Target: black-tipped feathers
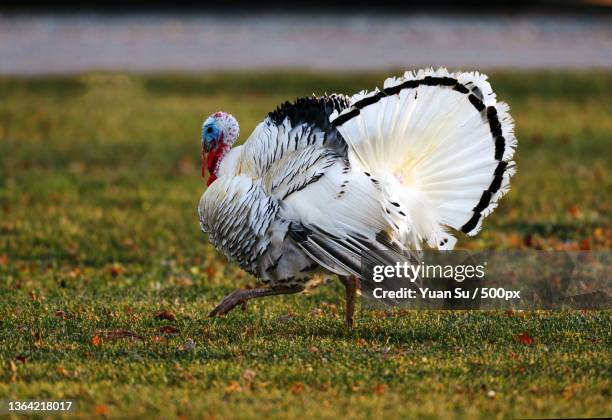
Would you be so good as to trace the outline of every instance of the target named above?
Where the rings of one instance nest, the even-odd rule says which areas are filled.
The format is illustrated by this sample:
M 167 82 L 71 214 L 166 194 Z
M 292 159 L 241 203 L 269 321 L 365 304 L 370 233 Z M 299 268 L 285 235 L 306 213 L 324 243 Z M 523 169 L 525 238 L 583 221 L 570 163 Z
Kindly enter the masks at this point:
M 307 123 L 316 127 L 324 131 L 329 131 L 332 127 L 329 121 L 329 116 L 335 111 L 341 112 L 350 105 L 350 98 L 344 95 L 331 94 L 333 95 L 318 97 L 304 97 L 296 99 L 294 103 L 286 102 L 282 104 L 274 111 L 269 113 L 268 117 L 274 121 L 278 126 L 288 117 L 293 127 L 302 123 Z

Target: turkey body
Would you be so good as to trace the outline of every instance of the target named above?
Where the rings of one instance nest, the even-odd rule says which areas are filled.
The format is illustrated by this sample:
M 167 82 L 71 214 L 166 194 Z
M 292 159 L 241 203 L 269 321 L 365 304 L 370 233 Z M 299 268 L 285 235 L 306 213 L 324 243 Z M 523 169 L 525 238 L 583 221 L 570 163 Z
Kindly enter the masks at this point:
M 201 197 L 198 208 L 201 227 L 215 247 L 245 270 L 270 285 L 305 285 L 319 274 L 361 277 L 360 260 L 363 251 L 374 249 L 391 249 L 402 252 L 425 247 L 444 250 L 453 248 L 456 241 L 452 229 L 472 235 L 479 231 L 483 219 L 493 211 L 499 198 L 507 191 L 515 166 L 511 160 L 516 143 L 513 133 L 513 124 L 505 104 L 498 103 L 485 76 L 475 73 L 449 73 L 442 69 L 406 73 L 403 77 L 386 79 L 383 90 L 360 93 L 351 97 L 340 95 L 303 98 L 282 105 L 266 117 L 241 146 L 233 147 L 220 163 L 216 179 Z

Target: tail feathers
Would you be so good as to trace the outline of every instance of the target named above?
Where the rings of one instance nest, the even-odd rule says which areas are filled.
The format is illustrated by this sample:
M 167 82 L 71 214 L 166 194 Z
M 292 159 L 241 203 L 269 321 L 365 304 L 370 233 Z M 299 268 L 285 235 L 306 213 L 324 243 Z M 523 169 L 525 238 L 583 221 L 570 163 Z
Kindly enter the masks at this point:
M 351 98 L 351 106 L 341 112 L 333 113 L 330 118 L 348 144 L 351 162 L 373 176 L 398 180 L 381 183 L 381 188 L 389 200 L 398 202 L 410 212 L 409 217 L 416 235 L 441 249 L 447 249 L 454 238 L 446 232 L 444 225 L 474 236 L 480 229 L 482 220 L 496 208 L 497 202 L 509 189 L 509 182 L 516 169 L 512 158 L 516 145 L 513 123 L 506 104 L 498 103 L 486 76 L 478 73 L 450 73 L 444 69 L 407 72 L 403 77 L 386 79 L 383 90 L 359 93 Z M 397 224 L 402 218 L 396 218 L 392 221 Z

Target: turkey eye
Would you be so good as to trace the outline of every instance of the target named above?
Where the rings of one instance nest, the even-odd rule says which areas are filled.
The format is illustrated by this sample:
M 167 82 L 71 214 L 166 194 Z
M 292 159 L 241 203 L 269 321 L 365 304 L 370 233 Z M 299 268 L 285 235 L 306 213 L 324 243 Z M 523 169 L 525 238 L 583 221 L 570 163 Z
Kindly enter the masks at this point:
M 208 133 L 211 133 L 213 131 L 212 127 L 208 127 L 207 130 Z

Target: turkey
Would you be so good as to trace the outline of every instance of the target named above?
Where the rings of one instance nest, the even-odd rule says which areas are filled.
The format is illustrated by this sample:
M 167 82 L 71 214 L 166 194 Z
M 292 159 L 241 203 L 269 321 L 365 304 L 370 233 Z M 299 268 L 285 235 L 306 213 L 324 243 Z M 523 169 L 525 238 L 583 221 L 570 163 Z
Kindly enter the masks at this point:
M 483 219 L 493 212 L 499 199 L 509 190 L 509 182 L 516 169 L 512 158 L 516 145 L 512 121 L 507 104 L 497 101 L 485 74 L 473 73 L 451 73 L 444 69 L 425 69 L 386 79 L 382 88 L 349 96 L 335 94 L 302 98 L 281 105 L 261 122 L 241 146 L 231 147 L 240 134 L 236 118 L 225 112 L 214 113 L 204 121 L 202 129 L 202 175 L 209 171 L 208 187 L 199 201 L 198 210 L 201 227 L 218 250 L 261 281 L 261 287 L 237 291 L 224 298 L 209 316 L 222 315 L 256 297 L 300 292 L 329 275 L 337 275 L 346 288 L 345 324 L 352 327 L 356 294 L 369 280 L 361 275 L 361 253 L 373 249 L 393 249 L 402 252 L 425 249 L 449 250 L 454 248 L 456 231 L 472 236 L 479 232 Z

